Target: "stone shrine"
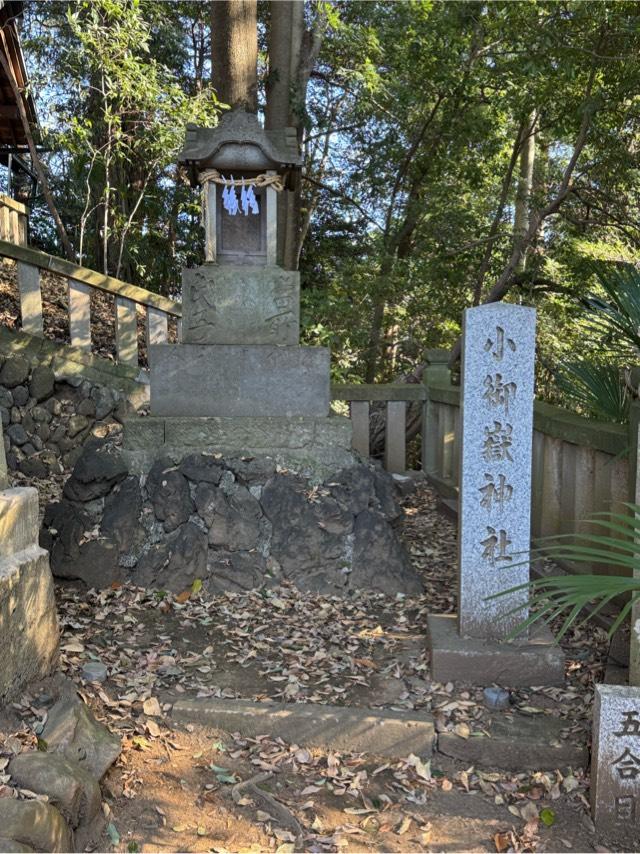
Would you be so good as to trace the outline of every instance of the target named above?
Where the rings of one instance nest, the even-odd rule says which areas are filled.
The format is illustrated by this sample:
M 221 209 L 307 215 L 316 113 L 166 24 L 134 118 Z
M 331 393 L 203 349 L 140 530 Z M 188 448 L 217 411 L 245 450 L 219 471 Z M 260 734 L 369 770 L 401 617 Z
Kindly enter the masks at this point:
M 458 550 L 459 574 L 459 610 L 457 631 L 453 616 L 428 616 L 433 677 L 441 682 L 456 679 L 484 684 L 523 685 L 560 684 L 564 681 L 564 659 L 560 648 L 553 645 L 550 634 L 508 642 L 509 636 L 528 616 L 526 587 L 495 599 L 496 594 L 527 584 L 529 577 L 531 482 L 535 338 L 535 309 L 496 302 L 466 310 L 463 321 L 461 442 Z
M 640 832 L 640 688 L 621 685 L 595 685 L 595 693 L 591 779 L 591 801 L 593 817 L 597 832 L 605 835 L 607 839 L 628 845 L 632 851 L 637 849 Z
M 148 467 L 151 453 L 189 448 L 225 453 L 269 454 L 284 464 L 293 462 L 319 477 L 329 471 L 352 463 L 350 421 L 330 414 L 329 350 L 322 347 L 304 347 L 299 344 L 300 273 L 278 267 L 278 194 L 294 180 L 301 163 L 293 129 L 265 132 L 256 116 L 239 109 L 226 113 L 216 128 L 189 128 L 180 161 L 187 169 L 194 184 L 203 186 L 206 264 L 183 272 L 183 323 L 181 343 L 150 346 L 150 416 L 142 420 L 130 420 L 125 426 L 125 448 L 131 465 L 141 471 Z
M 182 342 L 150 346 L 150 415 L 125 419 L 123 452 L 107 443 L 88 442 L 65 485 L 62 501 L 49 505 L 44 516 L 42 542 L 51 550 L 53 571 L 62 578 L 81 578 L 89 587 L 105 587 L 120 581 L 181 592 L 199 580 L 205 593 L 248 589 L 287 582 L 304 589 L 330 593 L 366 588 L 388 593 L 419 593 L 423 586 L 394 528 L 403 516 L 393 477 L 351 451 L 351 419 L 330 414 L 329 355 L 327 348 L 299 346 L 299 274 L 277 266 L 278 194 L 301 164 L 290 133 L 264 132 L 255 116 L 233 110 L 213 129 L 190 129 L 181 161 L 204 189 L 207 263 L 184 273 Z M 85 538 L 88 530 L 99 532 L 97 538 Z

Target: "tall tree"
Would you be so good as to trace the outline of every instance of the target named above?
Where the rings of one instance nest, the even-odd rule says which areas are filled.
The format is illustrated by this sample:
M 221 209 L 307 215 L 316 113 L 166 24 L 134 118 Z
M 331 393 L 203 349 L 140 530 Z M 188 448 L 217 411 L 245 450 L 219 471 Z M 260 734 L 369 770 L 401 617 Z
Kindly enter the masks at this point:
M 257 30 L 257 0 L 217 0 L 211 4 L 212 56 L 212 81 L 219 100 L 232 108 L 242 107 L 250 112 L 257 113 L 257 59 L 258 53 Z

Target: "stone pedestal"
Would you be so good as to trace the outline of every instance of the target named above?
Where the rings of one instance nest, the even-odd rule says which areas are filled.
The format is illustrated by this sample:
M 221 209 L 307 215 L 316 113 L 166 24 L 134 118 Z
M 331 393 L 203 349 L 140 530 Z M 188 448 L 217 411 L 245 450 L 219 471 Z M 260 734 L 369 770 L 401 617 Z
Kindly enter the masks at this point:
M 16 695 L 22 686 L 31 680 L 45 675 L 50 671 L 58 643 L 58 628 L 52 579 L 47 552 L 38 545 L 39 528 L 38 519 L 38 494 L 34 488 L 13 488 L 0 491 L 0 648 L 3 652 L 0 667 L 0 703 Z
M 299 344 L 299 316 L 300 310 L 299 273 L 285 270 L 278 267 L 253 267 L 239 264 L 229 265 L 209 264 L 183 271 L 183 342 L 189 344 L 206 344 L 217 345 L 242 343 L 248 345 L 275 344 L 292 346 Z
M 150 387 L 150 409 L 153 416 L 224 416 L 229 417 L 274 416 L 304 416 L 327 417 L 329 412 L 329 352 L 326 348 L 264 345 L 210 345 L 178 344 L 174 345 L 152 345 L 150 349 L 151 378 Z
M 356 458 L 351 450 L 351 423 L 348 418 L 336 416 L 324 417 L 165 417 L 151 416 L 127 420 L 124 425 L 124 451 L 132 472 L 144 473 L 158 456 L 163 455 L 176 458 L 195 450 L 227 456 L 268 456 L 273 458 L 278 464 L 307 474 L 316 480 L 322 480 L 328 475 L 355 464 Z
M 431 655 L 431 675 L 434 680 L 445 683 L 451 680 L 471 684 L 488 686 L 494 683 L 507 687 L 541 686 L 563 685 L 565 680 L 565 660 L 563 651 L 554 641 L 549 629 L 544 629 L 524 640 L 517 640 L 510 643 L 462 636 L 457 629 L 455 615 L 428 615 L 429 644 Z

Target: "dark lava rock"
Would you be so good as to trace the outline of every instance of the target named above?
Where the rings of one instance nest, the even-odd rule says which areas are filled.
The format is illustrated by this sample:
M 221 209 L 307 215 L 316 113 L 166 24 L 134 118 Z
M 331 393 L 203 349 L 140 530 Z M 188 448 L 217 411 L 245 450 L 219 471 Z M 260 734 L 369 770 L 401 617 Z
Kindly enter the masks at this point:
M 32 478 L 37 478 L 42 479 L 46 477 L 48 473 L 48 467 L 37 458 L 28 458 L 18 463 L 18 470 L 26 476 Z
M 405 549 L 395 532 L 381 513 L 367 510 L 359 514 L 355 521 L 352 566 L 350 577 L 350 587 L 372 589 L 388 594 L 403 592 L 409 594 L 418 594 L 422 592 L 422 584 L 415 570 L 411 565 Z
M 211 550 L 209 554 L 209 566 L 210 574 L 206 584 L 206 589 L 211 593 L 217 593 L 230 591 L 241 592 L 261 587 L 264 583 L 265 577 L 265 560 L 258 552 L 230 552 Z
M 207 575 L 207 534 L 194 523 L 188 522 L 169 534 L 163 542 L 152 545 L 148 552 L 140 559 L 132 578 L 135 584 L 180 592 L 190 587 L 196 579 L 204 579 Z
M 191 498 L 188 481 L 185 476 L 177 470 L 173 469 L 163 473 L 162 477 L 154 485 L 154 490 L 148 494 L 152 502 L 155 515 L 158 520 L 162 521 L 165 531 L 170 532 L 174 530 L 180 525 L 187 521 L 194 510 L 193 502 Z
M 12 424 L 7 428 L 6 432 L 10 439 L 12 444 L 20 446 L 25 445 L 28 441 L 29 438 L 24 428 L 21 424 Z
M 215 457 L 205 454 L 192 454 L 184 458 L 179 467 L 179 471 L 191 481 L 218 484 L 224 472 L 224 468 Z
M 72 474 L 64 486 L 63 495 L 67 498 L 80 502 L 89 501 L 108 494 L 115 485 L 126 477 L 128 473 L 126 462 L 116 449 L 107 445 L 88 442 L 84 447 L 82 454 L 74 466 Z
M 46 366 L 41 365 L 34 368 L 32 374 L 29 388 L 31 396 L 39 402 L 52 396 L 54 391 L 55 377 L 53 370 Z
M 221 489 L 209 484 L 200 484 L 196 492 L 196 505 L 198 512 L 209 528 L 209 541 L 212 545 L 224 547 L 233 551 L 251 550 L 257 546 L 260 534 L 260 519 L 262 515 L 259 503 L 244 486 L 237 487 L 231 495 L 226 495 Z
M 249 457 L 245 458 L 233 458 L 226 461 L 227 468 L 232 471 L 239 481 L 246 484 L 264 484 L 275 474 L 276 468 L 275 461 L 267 457 L 260 457 L 252 458 Z
M 116 543 L 121 553 L 135 553 L 143 545 L 145 532 L 139 521 L 142 505 L 142 496 L 138 477 L 130 476 L 118 484 L 107 498 L 105 502 L 101 526 L 101 532 Z
M 25 383 L 28 377 L 30 368 L 28 360 L 22 356 L 18 355 L 7 359 L 2 367 L 0 371 L 0 384 L 8 388 L 14 388 Z
M 25 406 L 29 399 L 29 392 L 26 386 L 21 385 L 14 388 L 12 393 L 13 401 L 14 405 L 19 406 Z
M 348 566 L 345 539 L 341 534 L 326 530 L 320 525 L 315 506 L 308 498 L 306 492 L 307 486 L 305 481 L 292 475 L 276 474 L 265 486 L 261 499 L 262 509 L 272 525 L 271 553 L 281 566 L 285 576 L 304 589 L 316 589 L 316 578 L 335 577 L 339 585 L 345 582 L 344 573 Z

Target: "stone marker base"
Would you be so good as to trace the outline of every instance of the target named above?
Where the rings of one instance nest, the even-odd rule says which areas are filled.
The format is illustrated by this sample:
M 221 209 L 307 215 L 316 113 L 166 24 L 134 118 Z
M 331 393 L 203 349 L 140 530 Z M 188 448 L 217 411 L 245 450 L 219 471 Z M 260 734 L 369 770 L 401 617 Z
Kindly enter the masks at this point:
M 361 752 L 384 757 L 405 758 L 412 753 L 422 757 L 431 756 L 435 735 L 434 725 L 430 716 L 411 712 L 380 711 L 363 708 L 343 707 L 315 704 L 277 704 L 238 700 L 223 700 L 212 697 L 178 701 L 173 705 L 172 715 L 174 719 L 234 732 L 250 737 L 267 734 L 275 738 L 280 737 L 289 743 L 322 749 Z
M 546 630 L 527 640 L 506 643 L 459 636 L 456 615 L 428 615 L 429 648 L 431 653 L 431 678 L 438 682 L 458 681 L 476 685 L 489 685 L 494 683 L 508 687 L 554 685 L 563 685 L 565 681 L 565 660 L 563 650 L 554 643 L 550 632 Z
M 155 459 L 162 455 L 179 458 L 193 450 L 230 456 L 269 456 L 280 464 L 315 475 L 320 479 L 343 468 L 353 465 L 356 460 L 351 450 L 351 420 L 342 416 L 292 418 L 263 416 L 245 417 L 133 417 L 124 422 L 124 451 L 131 471 L 142 473 L 147 471 Z
M 15 488 L 0 491 L 0 648 L 3 652 L 0 667 L 0 703 L 16 695 L 24 684 L 33 679 L 42 677 L 50 671 L 58 643 L 58 628 L 52 577 L 47 552 L 38 546 L 38 493 L 34 488 Z

